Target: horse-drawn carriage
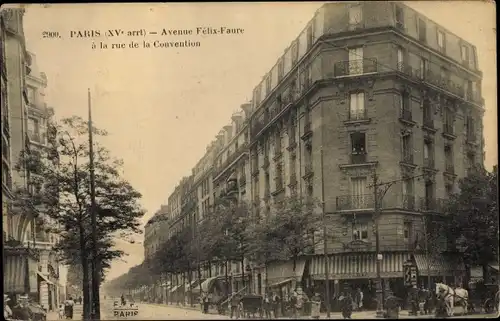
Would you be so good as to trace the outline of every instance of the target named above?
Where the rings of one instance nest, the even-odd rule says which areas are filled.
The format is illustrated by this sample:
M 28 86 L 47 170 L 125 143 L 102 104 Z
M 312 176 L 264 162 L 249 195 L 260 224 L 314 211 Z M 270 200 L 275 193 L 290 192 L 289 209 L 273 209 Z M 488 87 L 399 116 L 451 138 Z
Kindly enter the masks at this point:
M 453 316 L 455 312 L 455 307 L 459 306 L 463 309 L 462 314 L 464 315 L 468 313 L 492 313 L 499 310 L 499 299 L 500 293 L 498 284 L 482 284 L 480 283 L 473 286 L 469 285 L 471 291 L 470 296 L 468 290 L 460 287 L 454 288 L 442 283 L 436 283 L 436 295 L 438 306 L 435 313 L 439 313 L 439 307 L 446 309 L 447 316 Z
M 468 284 L 471 291 L 469 306 L 469 312 L 479 312 L 492 313 L 498 311 L 499 297 L 499 286 L 496 284 L 485 284 L 481 282 L 475 282 Z

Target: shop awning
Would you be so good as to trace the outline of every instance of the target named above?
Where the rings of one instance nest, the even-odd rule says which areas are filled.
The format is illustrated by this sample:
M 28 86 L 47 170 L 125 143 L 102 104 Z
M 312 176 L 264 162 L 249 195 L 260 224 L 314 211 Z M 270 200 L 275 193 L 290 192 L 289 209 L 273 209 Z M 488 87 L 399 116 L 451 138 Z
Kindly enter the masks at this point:
M 465 266 L 463 262 L 459 259 L 455 259 L 447 258 L 443 256 L 435 257 L 431 257 L 427 255 L 419 254 L 414 255 L 414 256 L 418 271 L 420 276 L 440 276 L 453 275 L 457 272 L 465 272 Z
M 173 287 L 170 291 L 170 292 L 174 292 L 178 290 L 182 285 L 177 285 Z
M 215 277 L 211 277 L 205 280 L 201 283 L 201 288 L 203 292 L 209 292 L 209 291 L 217 279 L 221 278 L 217 276 Z
M 291 282 L 295 279 L 291 278 L 288 278 L 290 279 L 286 279 L 284 280 L 278 281 L 269 285 L 269 287 L 279 287 L 289 282 Z
M 288 279 L 301 278 L 304 272 L 306 262 L 306 258 L 301 258 L 296 261 L 294 271 L 294 264 L 292 260 L 284 261 L 277 261 L 269 263 L 266 270 L 267 278 L 270 283 L 280 283 Z
M 41 273 L 42 272 L 37 271 L 38 276 L 42 278 L 46 283 L 47 281 L 47 284 L 53 285 L 54 283 L 49 280 L 46 276 Z
M 196 293 L 200 292 L 200 280 L 198 279 L 193 281 L 192 281 L 189 287 L 190 291 Z
M 499 269 L 499 264 L 497 263 L 490 263 L 489 266 L 490 268 L 497 271 L 498 273 Z
M 328 262 L 329 278 L 338 280 L 351 279 L 376 278 L 377 260 L 375 253 L 358 253 L 354 254 L 341 254 L 328 256 Z M 383 254 L 383 258 L 381 262 L 380 274 L 382 278 L 395 278 L 402 277 L 403 273 L 403 263 L 410 257 L 409 253 L 388 252 Z M 319 255 L 312 258 L 310 269 L 310 274 L 313 279 L 320 280 L 325 280 L 325 256 Z
M 21 293 L 25 292 L 25 283 L 28 267 L 26 258 L 22 256 L 17 256 L 5 255 L 3 264 L 4 272 L 3 270 L 4 282 L 4 293 L 10 292 Z

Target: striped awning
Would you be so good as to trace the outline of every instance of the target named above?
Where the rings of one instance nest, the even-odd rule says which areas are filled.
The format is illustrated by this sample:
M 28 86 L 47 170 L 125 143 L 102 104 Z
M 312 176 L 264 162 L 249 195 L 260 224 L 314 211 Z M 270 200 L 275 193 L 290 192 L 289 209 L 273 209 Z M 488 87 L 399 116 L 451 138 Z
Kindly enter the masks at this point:
M 11 256 L 9 255 L 4 257 L 4 270 L 3 274 L 4 278 L 4 292 L 22 293 L 26 292 L 26 285 L 28 269 L 27 258 L 24 256 Z
M 415 254 L 414 257 L 417 268 L 420 276 L 440 276 L 453 275 L 457 272 L 465 272 L 465 266 L 462 260 L 458 259 L 453 259 L 442 256 L 436 257 L 432 257 L 422 254 Z
M 285 280 L 278 281 L 269 285 L 269 287 L 278 287 L 289 282 L 291 282 L 295 279 L 290 278 L 289 279 L 285 279 Z
M 268 280 L 273 283 L 280 283 L 285 280 L 302 277 L 305 269 L 306 259 L 302 258 L 295 261 L 295 271 L 294 268 L 294 264 L 292 260 L 284 261 L 277 261 L 269 263 L 266 269 L 267 277 Z
M 352 253 L 346 254 L 332 255 L 328 257 L 329 279 L 351 279 L 374 278 L 377 276 L 376 270 L 377 266 L 376 253 Z M 410 258 L 410 253 L 399 253 L 383 253 L 383 258 L 381 262 L 380 274 L 382 278 L 395 278 L 402 277 L 403 273 L 403 263 Z M 325 256 L 316 256 L 311 260 L 310 270 L 310 274 L 313 279 L 320 280 L 325 279 Z
M 38 276 L 44 281 L 48 284 L 51 285 L 55 284 L 54 283 L 48 279 L 49 278 L 41 273 L 42 272 L 37 271 Z

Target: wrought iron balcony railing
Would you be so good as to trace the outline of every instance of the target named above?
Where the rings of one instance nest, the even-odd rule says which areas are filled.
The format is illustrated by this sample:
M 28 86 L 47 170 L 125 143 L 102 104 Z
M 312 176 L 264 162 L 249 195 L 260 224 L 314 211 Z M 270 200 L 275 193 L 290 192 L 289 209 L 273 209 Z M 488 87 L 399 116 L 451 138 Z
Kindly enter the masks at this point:
M 400 119 L 407 121 L 412 121 L 412 114 L 411 110 L 403 109 L 401 110 L 400 111 Z
M 454 133 L 454 126 L 452 124 L 446 123 L 445 123 L 443 127 L 443 133 L 448 135 L 452 135 L 453 137 Z
M 368 119 L 367 114 L 367 110 L 365 109 L 361 110 L 351 111 L 349 113 L 349 120 L 352 121 L 360 120 L 364 120 Z
M 429 116 L 424 116 L 423 120 L 423 124 L 425 127 L 433 129 L 434 128 L 434 124 L 433 119 Z
M 446 161 L 445 164 L 445 169 L 446 173 L 453 174 L 454 174 L 454 166 L 453 162 L 449 161 Z
M 446 208 L 446 205 L 448 200 L 429 197 L 421 197 L 419 201 L 419 210 L 422 211 L 426 212 L 427 211 L 439 213 L 444 213 Z
M 424 158 L 423 165 L 424 169 L 425 168 L 433 169 L 434 167 L 434 160 L 431 158 Z
M 362 164 L 366 163 L 367 159 L 367 154 L 365 153 L 352 153 L 351 156 L 351 164 Z
M 370 209 L 374 209 L 375 205 L 374 198 L 374 194 L 365 194 L 361 195 L 350 195 L 338 196 L 336 199 L 336 206 L 337 210 L 349 210 Z
M 351 76 L 360 75 L 368 73 L 376 73 L 378 70 L 377 58 L 363 58 L 361 59 L 353 60 L 337 62 L 334 66 L 334 73 L 336 77 L 347 76 Z
M 402 157 L 402 162 L 409 164 L 414 164 L 414 159 L 413 154 L 409 151 L 404 151 Z

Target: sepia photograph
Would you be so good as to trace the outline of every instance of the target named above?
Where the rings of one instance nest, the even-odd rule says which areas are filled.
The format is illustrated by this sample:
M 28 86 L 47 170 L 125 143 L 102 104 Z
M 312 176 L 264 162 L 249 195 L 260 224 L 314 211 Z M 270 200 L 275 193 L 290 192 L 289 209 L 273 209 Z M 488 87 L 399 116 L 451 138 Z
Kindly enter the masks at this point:
M 448 1 L 221 2 L 5 4 L 0 7 L 3 275 L 4 319 L 9 321 L 92 320 L 375 319 L 498 318 L 500 307 L 497 115 L 496 2 L 484 0 Z

